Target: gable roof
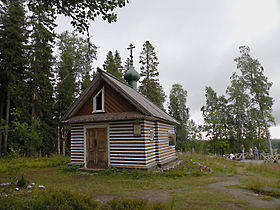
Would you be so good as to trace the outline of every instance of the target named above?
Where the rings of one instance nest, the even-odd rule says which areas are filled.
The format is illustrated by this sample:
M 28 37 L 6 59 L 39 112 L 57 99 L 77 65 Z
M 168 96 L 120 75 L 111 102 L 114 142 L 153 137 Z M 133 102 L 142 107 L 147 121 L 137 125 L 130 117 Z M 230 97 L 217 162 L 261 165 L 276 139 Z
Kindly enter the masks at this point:
M 97 74 L 93 80 L 90 84 L 81 95 L 68 110 L 61 120 L 62 122 L 70 119 L 81 106 L 86 99 L 90 96 L 100 83 L 102 80 L 106 83 L 117 92 L 121 95 L 139 110 L 142 114 L 146 116 L 150 116 L 164 120 L 169 122 L 173 124 L 179 124 L 179 122 L 171 116 L 165 112 L 141 94 L 132 88 L 127 84 L 118 79 L 110 74 L 98 68 Z

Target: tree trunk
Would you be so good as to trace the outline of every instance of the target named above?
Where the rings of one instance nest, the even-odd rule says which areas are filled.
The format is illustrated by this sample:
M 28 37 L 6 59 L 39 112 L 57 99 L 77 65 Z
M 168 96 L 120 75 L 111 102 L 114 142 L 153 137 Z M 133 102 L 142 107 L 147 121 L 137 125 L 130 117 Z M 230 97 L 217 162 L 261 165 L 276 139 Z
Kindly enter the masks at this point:
M 266 137 L 269 144 L 270 154 L 273 155 L 273 150 L 271 141 L 270 136 L 270 134 L 266 119 L 265 118 L 264 112 L 262 106 L 262 105 L 259 101 L 259 105 L 263 120 L 265 128 Z
M 243 140 L 242 138 L 241 143 L 242 157 L 243 160 L 245 160 L 245 150 Z
M 2 128 L 3 130 L 2 123 L 3 116 L 4 104 L 4 97 L 5 96 L 1 97 L 0 112 L 0 158 L 2 154 L 2 141 L 3 133 Z
M 62 144 L 63 148 L 62 147 L 63 150 L 63 156 L 65 156 L 65 148 L 67 135 L 66 132 L 66 127 L 64 124 L 62 130 L 64 131 L 62 131 L 63 145 Z
M 8 136 L 8 132 L 9 120 L 10 104 L 10 92 L 8 89 L 7 93 L 6 104 L 6 111 L 5 126 L 4 142 L 4 156 L 7 156 L 7 150 Z
M 35 102 L 36 96 L 35 91 L 32 95 L 31 110 L 31 120 L 32 126 L 34 124 L 35 116 Z
M 269 144 L 270 154 L 273 155 L 273 150 L 271 141 L 270 137 L 270 133 L 267 125 L 265 121 L 265 129 L 267 140 Z
M 57 130 L 57 149 L 59 155 L 60 153 L 60 125 L 58 121 Z

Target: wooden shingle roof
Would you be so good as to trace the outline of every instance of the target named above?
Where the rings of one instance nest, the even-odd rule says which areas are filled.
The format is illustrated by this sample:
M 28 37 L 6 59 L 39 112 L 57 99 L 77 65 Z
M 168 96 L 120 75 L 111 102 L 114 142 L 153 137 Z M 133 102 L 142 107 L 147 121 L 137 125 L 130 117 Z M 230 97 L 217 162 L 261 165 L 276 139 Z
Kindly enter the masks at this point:
M 71 118 L 72 118 L 75 112 L 88 97 L 92 93 L 94 88 L 102 81 L 106 83 L 117 92 L 138 109 L 144 116 L 148 116 L 161 119 L 162 120 L 167 121 L 173 124 L 179 124 L 179 122 L 160 108 L 138 92 L 125 83 L 108 73 L 99 69 L 97 70 L 97 75 L 86 89 L 78 99 L 74 103 L 66 113 L 63 117 L 61 121 L 64 122 L 71 122 Z M 94 117 L 88 117 L 92 119 Z

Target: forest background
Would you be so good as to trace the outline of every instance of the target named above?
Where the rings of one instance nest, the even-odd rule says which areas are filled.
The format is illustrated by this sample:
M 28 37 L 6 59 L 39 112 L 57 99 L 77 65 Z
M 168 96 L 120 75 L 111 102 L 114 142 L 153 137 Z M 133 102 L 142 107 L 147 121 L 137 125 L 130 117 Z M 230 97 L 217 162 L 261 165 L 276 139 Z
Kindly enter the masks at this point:
M 15 153 L 21 155 L 47 155 L 57 151 L 64 154 L 70 151 L 65 148 L 68 131 L 66 127 L 59 124 L 59 120 L 74 101 L 94 76 L 94 68 L 93 63 L 98 51 L 97 47 L 89 41 L 89 36 L 81 36 L 76 32 L 65 32 L 58 34 L 54 34 L 55 18 L 50 10 L 42 12 L 41 5 L 35 3 L 28 6 L 30 11 L 18 1 L 4 1 L 0 3 L 2 9 L 0 26 L 1 52 L 1 102 L 0 111 L 1 124 L 0 143 L 2 154 Z M 187 92 L 180 83 L 173 84 L 170 93 L 167 111 L 182 123 L 177 128 L 177 149 L 188 150 L 198 143 L 204 148 L 200 151 L 223 154 L 232 150 L 236 152 L 243 151 L 254 145 L 263 150 L 272 151 L 269 144 L 270 140 L 269 128 L 274 122 L 272 111 L 273 100 L 268 92 L 272 85 L 264 73 L 264 69 L 257 59 L 252 58 L 248 47 L 240 46 L 240 56 L 235 59 L 237 70 L 230 78 L 230 84 L 226 89 L 224 95 L 219 95 L 209 85 L 205 90 L 205 102 L 201 109 L 205 123 L 197 126 L 190 116 L 190 111 L 187 105 Z M 167 98 L 164 89 L 159 80 L 159 63 L 154 46 L 147 40 L 143 45 L 139 58 L 141 79 L 139 88 L 140 92 L 162 108 Z M 123 74 L 127 68 L 128 62 L 122 63 L 120 55 L 116 49 L 108 52 L 103 68 L 121 79 Z M 88 32 L 87 23 L 71 22 L 80 32 Z M 210 141 L 202 142 L 202 131 Z M 109 22 L 114 20 L 114 16 L 107 16 Z M 63 144 L 59 145 L 61 137 Z M 116 7 L 124 5 L 112 5 Z

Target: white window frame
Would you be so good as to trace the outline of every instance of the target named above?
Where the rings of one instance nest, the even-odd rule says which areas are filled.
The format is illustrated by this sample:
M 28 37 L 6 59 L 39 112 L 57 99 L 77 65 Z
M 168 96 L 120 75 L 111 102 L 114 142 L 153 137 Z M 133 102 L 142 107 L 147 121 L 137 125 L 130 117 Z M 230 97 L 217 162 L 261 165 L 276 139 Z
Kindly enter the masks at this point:
M 92 113 L 105 112 L 104 109 L 104 86 L 93 98 L 93 109 Z M 102 95 L 102 109 L 100 110 L 96 110 L 96 98 L 100 93 L 101 91 Z

